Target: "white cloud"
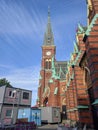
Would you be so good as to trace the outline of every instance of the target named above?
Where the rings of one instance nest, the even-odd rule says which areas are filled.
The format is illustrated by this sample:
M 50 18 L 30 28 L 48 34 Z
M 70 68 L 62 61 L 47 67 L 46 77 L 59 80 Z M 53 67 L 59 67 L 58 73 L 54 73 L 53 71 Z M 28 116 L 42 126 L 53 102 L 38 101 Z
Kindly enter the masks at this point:
M 38 9 L 36 8 L 32 8 L 32 10 L 30 12 L 25 8 L 24 3 L 23 3 L 19 5 L 14 2 L 15 3 L 11 2 L 10 2 L 9 6 L 5 1 L 1 1 L 0 8 L 0 33 L 4 34 L 7 33 L 21 35 L 19 34 L 23 35 L 34 36 L 35 34 L 40 36 L 41 35 L 42 37 L 42 31 L 44 27 L 44 18 L 40 16 L 40 12 L 36 10 Z
M 0 68 L 8 69 L 12 69 L 13 67 L 9 65 L 1 64 L 0 63 Z

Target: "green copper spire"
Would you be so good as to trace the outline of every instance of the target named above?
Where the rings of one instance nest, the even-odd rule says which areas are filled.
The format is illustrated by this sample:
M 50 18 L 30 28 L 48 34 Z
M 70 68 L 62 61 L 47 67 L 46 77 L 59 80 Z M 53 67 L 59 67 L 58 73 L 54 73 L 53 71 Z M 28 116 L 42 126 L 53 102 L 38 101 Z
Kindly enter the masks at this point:
M 54 69 L 55 68 L 54 63 L 54 55 L 52 58 L 52 69 Z
M 65 78 L 65 75 L 60 65 L 59 76 L 61 78 Z
M 42 77 L 41 74 L 40 74 L 39 78 L 41 81 Z
M 54 60 L 54 55 L 52 58 L 52 78 L 56 79 L 60 79 L 60 78 L 56 73 Z
M 60 65 L 59 76 L 61 76 L 62 70 L 61 66 Z
M 54 60 L 54 55 L 52 58 L 52 77 L 55 77 L 56 73 L 55 71 Z
M 84 33 L 84 30 L 81 24 L 79 22 L 78 25 L 78 33 L 81 33 L 79 34 Z
M 50 14 L 50 10 L 48 6 L 48 21 L 46 31 L 44 35 L 44 41 L 43 46 L 49 46 L 54 45 L 54 41 L 53 34 L 51 26 Z
M 77 53 L 79 52 L 78 47 L 76 42 L 74 42 L 74 52 Z
M 50 7 L 48 7 L 48 23 L 51 23 L 50 18 Z

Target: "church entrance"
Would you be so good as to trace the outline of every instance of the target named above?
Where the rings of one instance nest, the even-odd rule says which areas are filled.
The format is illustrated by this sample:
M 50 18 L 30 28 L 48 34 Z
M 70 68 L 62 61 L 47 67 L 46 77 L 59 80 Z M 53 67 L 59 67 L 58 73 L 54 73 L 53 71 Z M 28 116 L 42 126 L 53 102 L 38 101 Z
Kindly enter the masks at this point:
M 45 97 L 43 104 L 45 107 L 48 106 L 48 97 Z

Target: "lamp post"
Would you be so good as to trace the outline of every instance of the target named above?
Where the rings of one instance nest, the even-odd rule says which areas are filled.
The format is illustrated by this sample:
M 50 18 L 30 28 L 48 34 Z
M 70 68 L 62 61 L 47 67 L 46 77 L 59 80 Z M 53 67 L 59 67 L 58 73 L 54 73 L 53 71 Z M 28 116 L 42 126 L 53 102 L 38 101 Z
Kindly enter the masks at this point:
M 11 125 L 13 125 L 13 121 L 14 109 L 14 103 L 15 99 L 16 95 L 15 97 L 16 90 L 13 90 L 11 96 L 12 100 L 13 98 L 13 103 L 11 116 Z

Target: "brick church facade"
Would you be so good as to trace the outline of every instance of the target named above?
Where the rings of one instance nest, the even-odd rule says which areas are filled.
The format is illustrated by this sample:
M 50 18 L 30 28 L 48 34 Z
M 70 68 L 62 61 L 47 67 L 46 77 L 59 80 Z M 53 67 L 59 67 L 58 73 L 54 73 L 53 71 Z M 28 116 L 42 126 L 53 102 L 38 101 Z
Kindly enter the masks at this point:
M 98 0 L 87 0 L 88 23 L 87 27 L 83 27 L 82 25 L 78 24 L 78 28 L 76 34 L 76 40 L 74 44 L 74 50 L 71 55 L 70 60 L 66 62 L 56 61 L 55 57 L 56 51 L 56 47 L 54 44 L 52 29 L 51 30 L 50 14 L 48 14 L 48 20 L 47 29 L 45 33 L 44 43 L 42 46 L 42 61 L 40 75 L 38 93 L 38 105 L 41 106 L 60 106 L 62 112 L 63 105 L 66 109 L 66 111 L 67 119 L 78 122 L 81 124 L 85 124 L 89 127 L 96 128 L 94 129 L 98 130 Z
M 65 82 L 67 63 L 66 61 L 57 61 L 55 57 L 56 53 L 56 46 L 54 44 L 54 39 L 52 30 L 51 25 L 50 17 L 50 13 L 48 10 L 48 21 L 46 31 L 44 37 L 44 42 L 42 46 L 42 59 L 41 64 L 40 77 L 39 81 L 38 96 L 38 105 L 41 106 L 59 106 L 61 107 L 66 104 L 65 91 Z

